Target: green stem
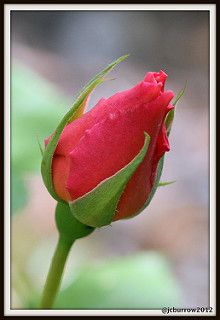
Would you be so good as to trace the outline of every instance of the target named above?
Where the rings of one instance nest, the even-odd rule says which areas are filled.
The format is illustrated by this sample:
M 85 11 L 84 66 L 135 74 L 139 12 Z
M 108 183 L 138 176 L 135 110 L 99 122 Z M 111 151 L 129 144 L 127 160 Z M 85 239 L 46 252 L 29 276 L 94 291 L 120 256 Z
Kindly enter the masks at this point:
M 47 278 L 44 288 L 40 307 L 43 309 L 49 309 L 51 308 L 53 304 L 60 286 L 61 281 L 63 272 L 67 258 L 71 248 L 74 241 L 69 241 L 65 238 L 60 236 L 58 242 L 52 261 L 50 267 Z

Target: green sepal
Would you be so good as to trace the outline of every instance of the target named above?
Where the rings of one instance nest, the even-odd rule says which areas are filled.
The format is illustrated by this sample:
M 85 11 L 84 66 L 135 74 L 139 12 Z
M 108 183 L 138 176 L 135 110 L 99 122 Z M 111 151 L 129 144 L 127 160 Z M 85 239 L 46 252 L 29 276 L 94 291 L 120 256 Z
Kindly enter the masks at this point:
M 166 129 L 167 131 L 167 135 L 169 136 L 171 129 L 171 127 L 173 122 L 175 110 L 175 109 L 174 107 L 167 115 L 165 122 Z M 183 88 L 180 91 L 177 95 L 177 96 L 174 102 L 173 101 L 173 106 L 175 107 L 178 101 L 180 100 L 184 93 L 187 85 L 187 81 L 186 81 Z
M 56 224 L 61 238 L 65 240 L 67 242 L 71 243 L 77 239 L 84 237 L 88 235 L 94 231 L 94 228 L 90 226 L 83 224 L 74 217 L 70 210 L 68 203 L 60 202 L 58 202 L 56 207 L 55 216 Z
M 127 165 L 112 176 L 103 181 L 96 187 L 91 191 L 74 201 L 69 203 L 71 211 L 76 218 L 83 223 L 95 227 L 100 227 L 105 225 L 109 225 L 112 221 L 115 214 L 118 202 L 128 182 L 131 178 L 134 173 L 143 160 L 147 152 L 150 140 L 150 136 L 145 132 L 145 140 L 144 144 L 142 148 L 136 157 Z
M 59 198 L 54 189 L 53 186 L 51 170 L 52 162 L 52 158 L 59 140 L 61 134 L 64 128 L 67 124 L 75 119 L 74 115 L 76 115 L 79 111 L 82 106 L 90 93 L 92 92 L 95 87 L 105 81 L 104 76 L 110 71 L 118 64 L 122 61 L 128 57 L 128 55 L 125 55 L 114 61 L 87 83 L 77 96 L 75 101 L 72 107 L 65 115 L 62 119 L 50 140 L 43 154 L 41 166 L 41 172 L 44 183 L 48 191 L 54 199 L 59 202 L 63 202 L 63 200 Z
M 158 187 L 161 187 L 169 185 L 174 183 L 177 181 L 160 181 L 158 185 Z
M 139 212 L 134 215 L 137 215 L 138 214 L 146 208 L 150 203 L 157 189 L 162 173 L 164 162 L 164 155 L 160 160 L 158 164 L 157 172 L 155 181 L 150 193 L 146 202 Z

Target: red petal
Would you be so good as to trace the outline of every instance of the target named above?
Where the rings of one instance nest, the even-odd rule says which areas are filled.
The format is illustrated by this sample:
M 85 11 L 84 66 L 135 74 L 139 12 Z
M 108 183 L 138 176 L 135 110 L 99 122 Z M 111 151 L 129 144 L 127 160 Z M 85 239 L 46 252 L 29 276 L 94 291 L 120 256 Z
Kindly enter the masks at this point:
M 161 70 L 159 71 L 161 72 L 148 72 L 144 79 L 144 81 L 148 81 L 149 83 L 149 81 L 153 82 L 154 81 L 158 83 L 161 83 L 162 85 L 162 93 L 164 90 L 165 82 L 167 78 L 168 77 L 166 73 Z
M 166 114 L 170 109 L 169 102 L 173 97 L 173 93 L 169 91 L 162 93 L 167 75 L 162 71 L 159 73 L 148 73 L 144 80 L 131 89 L 118 93 L 107 99 L 101 99 L 93 109 L 65 127 L 55 152 L 52 165 L 53 179 L 55 190 L 62 199 L 69 201 L 77 198 L 90 191 L 105 179 L 114 174 L 126 165 L 137 155 L 144 143 L 144 131 L 148 133 L 151 137 L 151 142 L 146 157 L 128 184 L 119 203 L 117 219 L 129 215 L 133 214 L 144 204 L 151 189 L 155 174 L 158 160 L 169 147 L 163 123 Z
M 117 220 L 131 216 L 138 212 L 144 205 L 150 193 L 153 186 L 155 180 L 158 163 L 160 159 L 164 154 L 164 153 L 170 149 L 165 126 L 163 122 L 157 137 L 157 140 L 152 157 L 150 158 L 147 153 L 144 160 L 139 167 L 127 185 L 122 195 L 117 207 L 117 213 L 114 218 L 114 220 Z M 168 110 L 169 112 L 170 108 L 169 106 Z
M 168 111 L 167 106 L 167 101 L 170 101 L 173 95 L 170 91 L 162 94 L 154 102 L 145 104 L 137 102 L 130 109 L 126 109 L 122 111 L 112 107 L 110 112 L 107 118 L 94 126 L 89 130 L 87 130 L 78 144 L 70 154 L 70 171 L 67 183 L 67 188 L 73 200 L 90 191 L 105 179 L 114 174 L 128 163 L 137 155 L 144 143 L 144 130 L 151 136 L 151 141 L 147 156 L 150 160 L 156 146 L 158 134 L 165 116 Z

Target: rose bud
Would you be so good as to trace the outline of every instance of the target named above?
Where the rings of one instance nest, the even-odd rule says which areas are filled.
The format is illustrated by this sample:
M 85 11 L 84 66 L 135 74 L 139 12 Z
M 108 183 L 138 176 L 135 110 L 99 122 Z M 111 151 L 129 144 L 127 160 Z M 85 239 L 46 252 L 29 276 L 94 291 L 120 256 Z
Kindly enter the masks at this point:
M 115 94 L 107 99 L 102 98 L 93 109 L 87 112 L 65 126 L 59 137 L 52 159 L 52 181 L 54 190 L 59 199 L 68 202 L 72 213 L 80 222 L 93 227 L 98 227 L 109 224 L 113 221 L 133 216 L 140 212 L 149 202 L 158 184 L 154 185 L 159 171 L 163 170 L 157 165 L 163 157 L 164 153 L 170 150 L 165 123 L 166 115 L 173 107 L 170 102 L 174 95 L 172 91 L 165 91 L 164 87 L 167 76 L 164 71 L 158 72 L 148 72 L 143 80 L 132 88 Z M 45 141 L 46 146 L 51 137 Z

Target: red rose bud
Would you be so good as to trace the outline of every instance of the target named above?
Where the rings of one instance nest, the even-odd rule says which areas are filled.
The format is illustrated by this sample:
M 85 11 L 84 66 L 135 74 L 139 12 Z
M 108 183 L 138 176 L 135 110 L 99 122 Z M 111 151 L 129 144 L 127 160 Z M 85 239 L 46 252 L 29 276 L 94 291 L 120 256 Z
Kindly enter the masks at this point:
M 170 102 L 174 95 L 172 91 L 163 91 L 167 76 L 162 70 L 159 73 L 153 72 L 148 72 L 143 80 L 131 89 L 119 92 L 107 99 L 102 98 L 92 110 L 82 115 L 77 119 L 65 126 L 59 138 L 52 160 L 52 180 L 54 189 L 59 198 L 69 203 L 72 213 L 79 221 L 90 226 L 97 227 L 108 224 L 113 221 L 129 217 L 138 213 L 147 203 L 154 187 L 158 168 L 158 163 L 166 151 L 170 150 L 165 124 L 165 119 L 167 114 L 173 107 Z M 47 145 L 51 137 L 46 140 Z

